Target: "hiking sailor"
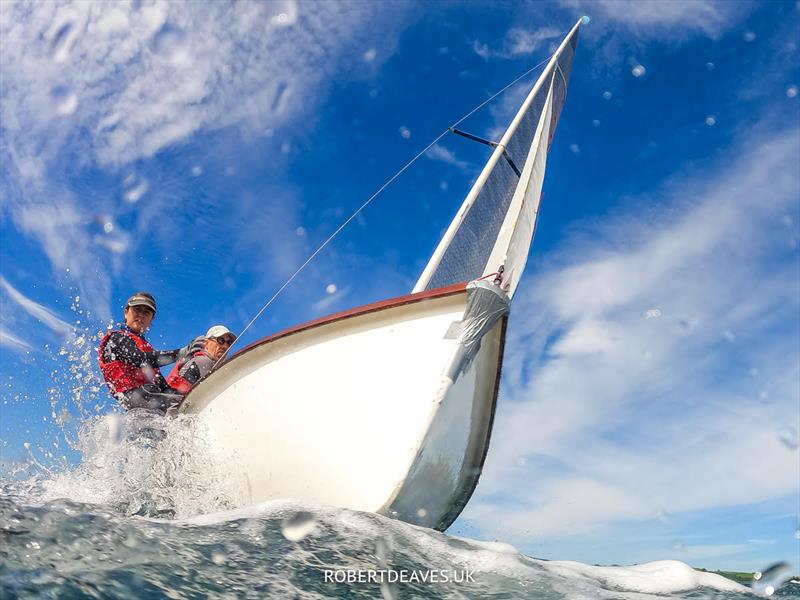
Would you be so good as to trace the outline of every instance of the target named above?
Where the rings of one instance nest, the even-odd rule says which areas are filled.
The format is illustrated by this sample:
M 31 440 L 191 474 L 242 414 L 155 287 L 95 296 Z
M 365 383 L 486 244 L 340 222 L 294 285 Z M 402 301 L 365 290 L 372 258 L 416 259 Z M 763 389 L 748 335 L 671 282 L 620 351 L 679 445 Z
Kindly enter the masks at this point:
M 126 410 L 142 408 L 165 413 L 168 409 L 179 405 L 184 397 L 168 387 L 158 368 L 175 363 L 193 350 L 199 349 L 202 338 L 196 338 L 185 347 L 177 350 L 163 351 L 155 350 L 145 338 L 143 333 L 150 327 L 156 312 L 155 298 L 147 292 L 136 292 L 125 304 L 124 315 L 125 327 L 109 331 L 102 339 L 98 348 L 98 359 L 101 371 L 111 393 Z
M 209 329 L 206 334 L 202 349 L 192 352 L 190 356 L 177 362 L 167 378 L 167 383 L 171 388 L 184 395 L 188 393 L 198 382 L 209 374 L 219 360 L 236 340 L 236 336 L 223 325 L 215 325 Z

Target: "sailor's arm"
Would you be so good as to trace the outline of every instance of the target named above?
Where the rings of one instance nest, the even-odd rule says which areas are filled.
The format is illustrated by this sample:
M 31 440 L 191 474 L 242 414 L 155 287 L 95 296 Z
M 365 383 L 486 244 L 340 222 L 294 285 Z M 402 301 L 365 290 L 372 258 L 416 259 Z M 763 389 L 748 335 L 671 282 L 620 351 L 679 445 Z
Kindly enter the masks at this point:
M 185 349 L 146 352 L 139 349 L 131 337 L 123 333 L 111 333 L 103 351 L 104 360 L 108 362 L 120 360 L 126 363 L 138 366 L 146 364 L 153 368 L 157 368 L 174 363 L 185 354 Z
M 213 368 L 215 361 L 207 356 L 201 355 L 192 358 L 184 364 L 179 374 L 193 386 L 200 380 L 210 373 Z

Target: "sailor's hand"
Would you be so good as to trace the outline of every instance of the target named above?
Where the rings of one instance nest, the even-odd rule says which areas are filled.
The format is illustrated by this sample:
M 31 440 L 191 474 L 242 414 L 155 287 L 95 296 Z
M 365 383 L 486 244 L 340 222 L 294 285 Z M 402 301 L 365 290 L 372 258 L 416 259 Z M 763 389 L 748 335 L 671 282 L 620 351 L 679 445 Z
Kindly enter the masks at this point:
M 203 335 L 195 337 L 188 345 L 188 350 L 189 354 L 193 354 L 199 352 L 203 350 L 206 339 Z
M 206 338 L 203 336 L 197 336 L 192 340 L 185 346 L 179 350 L 179 355 L 181 359 L 187 356 L 190 356 L 204 349 L 204 345 Z

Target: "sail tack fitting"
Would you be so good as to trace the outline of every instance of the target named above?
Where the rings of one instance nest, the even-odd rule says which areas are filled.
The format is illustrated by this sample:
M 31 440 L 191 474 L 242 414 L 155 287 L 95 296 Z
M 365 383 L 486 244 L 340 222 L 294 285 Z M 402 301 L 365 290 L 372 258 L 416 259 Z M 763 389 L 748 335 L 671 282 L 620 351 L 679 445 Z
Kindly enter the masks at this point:
M 466 370 L 480 348 L 481 341 L 485 334 L 489 332 L 501 318 L 509 313 L 510 303 L 510 297 L 497 285 L 485 280 L 471 281 L 467 286 L 467 304 L 463 318 L 460 324 L 460 332 L 458 336 L 458 349 L 444 375 L 453 382 Z

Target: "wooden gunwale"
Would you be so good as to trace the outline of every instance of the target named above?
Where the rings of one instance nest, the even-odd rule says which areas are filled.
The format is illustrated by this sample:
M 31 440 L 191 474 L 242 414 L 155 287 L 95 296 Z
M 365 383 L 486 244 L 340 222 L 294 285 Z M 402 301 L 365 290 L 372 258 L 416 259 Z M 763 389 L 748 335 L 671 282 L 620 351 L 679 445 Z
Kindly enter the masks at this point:
M 454 295 L 465 291 L 467 283 L 463 282 L 457 284 L 396 297 L 349 309 L 299 324 L 260 339 L 253 342 L 237 352 L 220 366 L 228 363 L 248 352 L 263 345 L 300 332 L 338 321 L 387 309 L 414 303 L 429 299 L 438 298 Z

